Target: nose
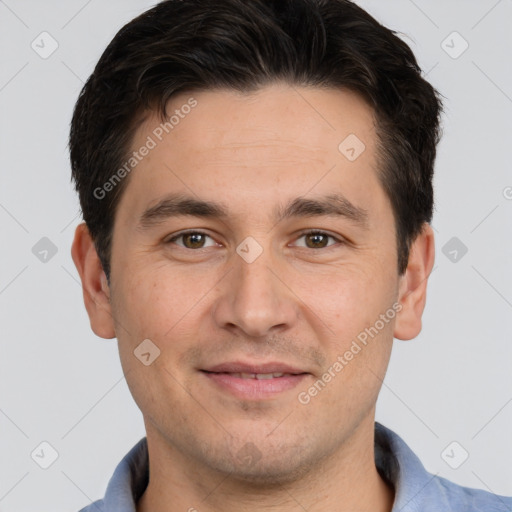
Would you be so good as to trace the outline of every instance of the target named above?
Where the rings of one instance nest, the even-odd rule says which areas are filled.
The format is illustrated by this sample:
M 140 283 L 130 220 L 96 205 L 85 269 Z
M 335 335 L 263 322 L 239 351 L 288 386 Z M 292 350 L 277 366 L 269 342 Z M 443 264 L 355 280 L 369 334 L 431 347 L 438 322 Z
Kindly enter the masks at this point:
M 284 332 L 293 326 L 297 320 L 299 310 L 296 297 L 293 293 L 291 283 L 286 283 L 286 277 L 277 267 L 266 249 L 256 260 L 249 263 L 236 253 L 233 258 L 234 267 L 220 284 L 221 291 L 214 305 L 213 312 L 214 320 L 219 327 L 228 330 L 234 334 L 242 334 L 246 337 L 259 338 L 280 331 Z

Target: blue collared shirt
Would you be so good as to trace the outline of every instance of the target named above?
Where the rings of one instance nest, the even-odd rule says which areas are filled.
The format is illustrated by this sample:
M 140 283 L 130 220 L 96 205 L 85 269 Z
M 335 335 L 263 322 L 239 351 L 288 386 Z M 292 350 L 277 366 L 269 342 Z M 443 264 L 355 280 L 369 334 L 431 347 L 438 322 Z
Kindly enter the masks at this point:
M 446 479 L 428 473 L 418 458 L 401 438 L 391 430 L 376 422 L 375 427 L 375 459 L 378 472 L 395 488 L 395 499 L 392 512 L 512 512 L 512 497 L 499 496 L 486 491 L 460 486 Z M 149 469 L 147 442 L 144 437 L 135 445 L 119 464 L 109 482 L 105 497 L 83 508 L 80 512 L 136 512 L 136 504 L 148 485 Z

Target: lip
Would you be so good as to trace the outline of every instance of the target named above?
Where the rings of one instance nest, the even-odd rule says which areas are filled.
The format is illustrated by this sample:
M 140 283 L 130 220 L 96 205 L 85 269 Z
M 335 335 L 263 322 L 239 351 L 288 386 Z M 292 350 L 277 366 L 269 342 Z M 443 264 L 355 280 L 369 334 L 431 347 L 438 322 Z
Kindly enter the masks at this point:
M 284 363 L 274 362 L 259 364 L 236 362 L 229 362 L 220 364 L 200 371 L 217 390 L 229 393 L 237 398 L 247 400 L 261 400 L 275 397 L 298 386 L 310 373 Z M 281 373 L 285 375 L 260 380 L 256 378 L 241 378 L 241 373 L 248 374 L 262 374 Z
M 237 362 L 228 362 L 220 364 L 202 370 L 209 372 L 218 373 L 275 373 L 298 374 L 309 373 L 304 370 L 279 362 L 269 362 L 260 364 Z

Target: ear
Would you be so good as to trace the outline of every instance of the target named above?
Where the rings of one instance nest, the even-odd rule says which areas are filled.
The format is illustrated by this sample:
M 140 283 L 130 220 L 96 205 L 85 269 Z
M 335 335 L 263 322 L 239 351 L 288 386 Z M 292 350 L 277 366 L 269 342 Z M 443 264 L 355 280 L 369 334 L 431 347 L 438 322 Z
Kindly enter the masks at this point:
M 394 333 L 395 338 L 403 340 L 409 340 L 415 337 L 420 333 L 422 325 L 421 320 L 426 301 L 426 291 L 428 278 L 432 270 L 434 263 L 435 252 L 433 231 L 430 225 L 425 223 L 422 231 L 413 242 L 410 249 L 407 269 L 400 279 L 398 300 L 402 308 L 396 318 Z
M 114 322 L 112 316 L 110 300 L 110 291 L 105 274 L 89 231 L 85 223 L 81 223 L 76 229 L 71 251 L 72 257 L 81 279 L 85 306 L 89 317 L 92 330 L 98 336 L 107 339 L 115 338 Z

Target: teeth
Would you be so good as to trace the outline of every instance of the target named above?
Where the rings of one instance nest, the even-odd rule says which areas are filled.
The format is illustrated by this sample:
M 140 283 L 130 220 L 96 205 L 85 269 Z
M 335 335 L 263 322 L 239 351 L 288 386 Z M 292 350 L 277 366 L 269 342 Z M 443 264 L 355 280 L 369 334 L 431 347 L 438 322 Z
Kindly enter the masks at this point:
M 253 373 L 232 373 L 231 375 L 234 377 L 246 379 L 252 379 L 263 380 L 282 377 L 285 375 L 284 373 L 276 372 L 272 373 L 261 373 L 257 374 Z
M 270 379 L 274 378 L 274 374 L 272 373 L 268 373 L 266 374 L 257 374 L 256 377 L 257 380 L 263 380 Z

